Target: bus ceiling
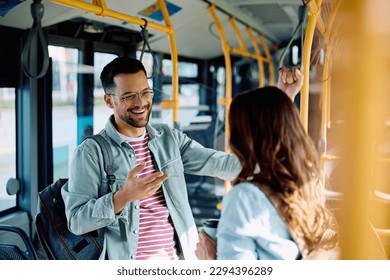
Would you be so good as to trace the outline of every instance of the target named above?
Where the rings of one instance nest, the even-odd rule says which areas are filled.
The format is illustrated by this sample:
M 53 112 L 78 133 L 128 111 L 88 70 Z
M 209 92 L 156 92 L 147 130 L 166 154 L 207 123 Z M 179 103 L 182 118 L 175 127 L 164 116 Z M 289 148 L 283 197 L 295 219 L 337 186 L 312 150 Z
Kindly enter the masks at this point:
M 250 26 L 255 32 L 263 35 L 272 50 L 274 43 L 280 47 L 285 46 L 289 41 L 299 20 L 300 10 L 303 4 L 302 0 L 280 0 L 276 1 L 268 0 L 249 0 L 245 1 L 237 0 L 216 0 L 212 1 L 200 0 L 171 0 L 166 2 L 167 7 L 175 32 L 178 55 L 188 57 L 203 59 L 211 59 L 223 55 L 217 30 L 214 22 L 208 11 L 210 5 L 215 4 L 217 8 L 217 14 L 225 30 L 227 40 L 232 43 L 234 47 L 239 47 L 234 30 L 230 26 L 229 20 L 234 15 L 239 29 L 244 30 Z M 123 43 L 135 44 L 141 41 L 139 25 L 116 19 L 99 13 L 103 8 L 122 14 L 145 19 L 152 23 L 163 25 L 164 21 L 156 0 L 130 1 L 125 3 L 121 0 L 100 1 L 48 0 L 9 0 L 0 7 L 0 25 L 12 27 L 24 30 L 31 28 L 34 19 L 30 16 L 30 7 L 33 2 L 41 2 L 44 6 L 44 15 L 42 19 L 42 26 L 47 32 L 71 37 L 82 36 L 94 36 L 103 41 L 112 38 L 127 38 Z M 155 51 L 169 54 L 171 49 L 165 33 L 150 27 L 149 31 L 151 48 Z M 251 46 L 251 39 L 247 35 L 243 39 L 247 46 Z M 95 2 L 97 7 L 91 7 Z

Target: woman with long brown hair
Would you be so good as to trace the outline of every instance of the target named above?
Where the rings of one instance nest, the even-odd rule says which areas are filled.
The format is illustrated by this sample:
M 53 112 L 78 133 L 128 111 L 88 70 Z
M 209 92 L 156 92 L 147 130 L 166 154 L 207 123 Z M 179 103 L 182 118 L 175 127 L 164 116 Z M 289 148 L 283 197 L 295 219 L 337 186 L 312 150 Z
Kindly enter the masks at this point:
M 298 110 L 291 98 L 291 92 L 287 92 L 289 96 L 279 88 L 271 86 L 257 89 L 238 95 L 231 104 L 229 118 L 231 133 L 230 143 L 232 151 L 238 158 L 243 168 L 234 182 L 232 190 L 224 197 L 222 212 L 217 231 L 217 244 L 215 253 L 215 244 L 202 230 L 196 253 L 200 259 L 298 259 L 302 257 L 299 247 L 292 237 L 291 232 L 305 242 L 305 249 L 309 252 L 321 246 L 327 249 L 335 246 L 337 242 L 337 234 L 332 235 L 324 242 L 324 234 L 330 232 L 337 233 L 337 226 L 334 218 L 325 205 L 325 194 L 320 182 L 320 171 L 318 154 L 311 139 L 303 128 Z

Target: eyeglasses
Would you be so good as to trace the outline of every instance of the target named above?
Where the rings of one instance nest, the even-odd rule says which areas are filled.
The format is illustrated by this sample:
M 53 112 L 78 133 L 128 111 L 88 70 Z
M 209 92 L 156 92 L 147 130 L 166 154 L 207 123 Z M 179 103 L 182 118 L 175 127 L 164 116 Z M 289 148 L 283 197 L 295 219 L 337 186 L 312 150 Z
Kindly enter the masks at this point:
M 151 89 L 144 89 L 144 90 L 138 93 L 134 92 L 129 93 L 122 96 L 118 96 L 113 94 L 109 94 L 109 95 L 120 98 L 126 105 L 130 105 L 134 102 L 135 102 L 137 98 L 144 100 L 152 99 L 154 95 L 154 91 Z

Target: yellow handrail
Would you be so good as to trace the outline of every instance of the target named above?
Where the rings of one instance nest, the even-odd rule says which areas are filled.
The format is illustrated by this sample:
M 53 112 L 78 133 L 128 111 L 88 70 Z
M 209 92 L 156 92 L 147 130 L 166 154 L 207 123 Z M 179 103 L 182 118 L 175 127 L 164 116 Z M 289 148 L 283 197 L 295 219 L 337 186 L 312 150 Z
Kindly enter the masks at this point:
M 259 72 L 259 87 L 263 87 L 264 85 L 264 69 L 263 60 L 264 60 L 261 54 L 261 52 L 256 40 L 251 27 L 247 27 L 247 32 L 250 38 L 256 54 L 258 64 Z
M 235 34 L 241 50 L 244 52 L 248 52 L 247 48 L 246 47 L 242 36 L 237 26 L 235 21 L 235 17 L 233 15 L 229 20 L 230 23 L 233 28 Z
M 309 11 L 308 21 L 305 34 L 303 54 L 303 61 L 302 72 L 304 76 L 304 80 L 303 85 L 301 90 L 300 107 L 300 111 L 302 123 L 306 131 L 308 130 L 308 118 L 309 96 L 309 82 L 310 78 L 309 76 L 310 72 L 311 52 L 315 28 L 316 28 L 317 20 L 319 17 L 322 0 L 318 0 L 314 1 L 311 1 L 308 3 Z
M 221 100 L 222 104 L 225 105 L 225 138 L 224 144 L 225 152 L 230 153 L 229 141 L 230 135 L 230 127 L 228 117 L 229 117 L 230 105 L 232 98 L 232 69 L 230 53 L 230 47 L 227 41 L 224 31 L 223 27 L 216 14 L 215 8 L 215 4 L 211 4 L 208 9 L 215 23 L 220 36 L 223 51 L 224 55 L 226 72 L 225 93 L 225 99 Z M 224 184 L 225 190 L 225 194 L 231 189 L 231 185 L 229 181 L 225 181 Z
M 108 9 L 106 3 L 105 5 L 105 0 L 94 0 L 92 4 L 77 0 L 49 0 L 52 2 L 72 7 L 89 12 L 96 14 L 96 15 L 108 17 L 122 21 L 133 23 L 139 25 L 144 25 L 144 20 L 140 18 L 134 17 L 123 13 Z M 150 22 L 147 27 L 167 33 L 169 32 L 169 27 L 158 24 L 159 23 Z M 157 1 L 161 2 L 160 0 Z
M 275 85 L 275 72 L 271 54 L 268 46 L 263 35 L 261 34 L 259 34 L 259 38 L 262 46 L 266 55 L 266 59 L 263 60 L 268 63 L 269 77 L 269 84 L 271 85 Z M 278 50 L 277 47 L 276 50 Z
M 164 0 L 158 0 L 160 5 L 161 10 L 164 17 L 165 23 L 169 29 L 167 33 L 170 43 L 171 56 L 172 64 L 172 100 L 169 100 L 169 105 L 172 104 L 171 108 L 173 114 L 172 118 L 173 122 L 173 127 L 175 127 L 175 123 L 178 123 L 178 109 L 180 105 L 179 102 L 179 84 L 178 61 L 178 57 L 175 36 L 174 29 Z M 162 102 L 162 107 L 168 104 L 163 102 Z
M 316 20 L 316 27 L 322 35 L 323 34 L 324 34 L 326 29 L 320 12 L 321 10 L 322 0 L 320 1 L 318 0 L 314 1 L 306 0 L 308 6 L 311 13 L 315 13 L 318 16 Z
M 332 61 L 331 56 L 333 49 L 334 45 L 334 41 L 337 34 L 337 27 L 332 33 L 335 18 L 340 8 L 341 4 L 343 0 L 338 0 L 333 7 L 327 22 L 326 27 L 322 34 L 324 38 L 326 48 L 325 53 L 325 58 L 323 72 L 323 89 L 321 97 L 322 112 L 321 121 L 321 139 L 323 146 L 321 161 L 321 166 L 323 177 L 323 182 L 325 185 L 326 163 L 327 160 L 334 160 L 334 156 L 329 157 L 326 153 L 327 153 L 327 130 L 330 124 L 330 112 L 331 90 L 331 77 Z
M 148 28 L 154 29 L 166 33 L 169 38 L 171 51 L 172 67 L 172 100 L 163 101 L 161 105 L 164 108 L 169 108 L 173 110 L 173 126 L 178 120 L 178 109 L 179 105 L 178 92 L 179 85 L 178 72 L 178 57 L 176 45 L 174 29 L 171 22 L 169 14 L 167 10 L 165 0 L 158 0 L 158 4 L 164 17 L 165 26 L 154 22 L 148 22 Z M 89 12 L 93 13 L 100 16 L 108 17 L 122 21 L 136 24 L 142 26 L 144 25 L 145 21 L 141 18 L 134 17 L 108 8 L 105 0 L 93 0 L 92 3 L 87 3 L 83 1 L 75 0 L 49 0 L 52 2 L 64 5 Z

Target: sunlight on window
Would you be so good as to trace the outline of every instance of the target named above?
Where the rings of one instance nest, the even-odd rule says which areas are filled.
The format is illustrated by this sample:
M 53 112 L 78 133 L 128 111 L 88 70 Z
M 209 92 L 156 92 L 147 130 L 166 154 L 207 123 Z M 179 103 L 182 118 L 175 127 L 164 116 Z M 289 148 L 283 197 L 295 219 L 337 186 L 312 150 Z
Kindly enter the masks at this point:
M 6 189 L 6 185 L 9 178 L 16 178 L 16 125 L 15 88 L 0 88 L 0 159 L 0 211 L 16 206 L 16 195 L 8 195 Z
M 94 113 L 93 111 L 94 119 L 94 129 L 93 133 L 96 134 L 100 132 L 104 128 L 108 118 L 113 113 L 111 109 L 107 107 L 104 101 L 104 91 L 101 84 L 100 77 L 101 72 L 105 66 L 115 58 L 118 55 L 106 53 L 96 52 L 94 54 L 94 62 L 95 66 L 94 75 Z
M 85 73 L 91 70 L 91 66 L 78 65 L 78 49 L 52 46 L 49 46 L 49 53 L 52 58 L 53 64 L 53 90 L 52 94 L 53 102 L 53 107 L 52 111 L 53 115 L 53 178 L 60 178 L 68 177 L 69 164 L 76 146 L 77 140 L 77 124 L 76 105 L 77 89 L 78 85 L 77 76 L 78 73 Z

